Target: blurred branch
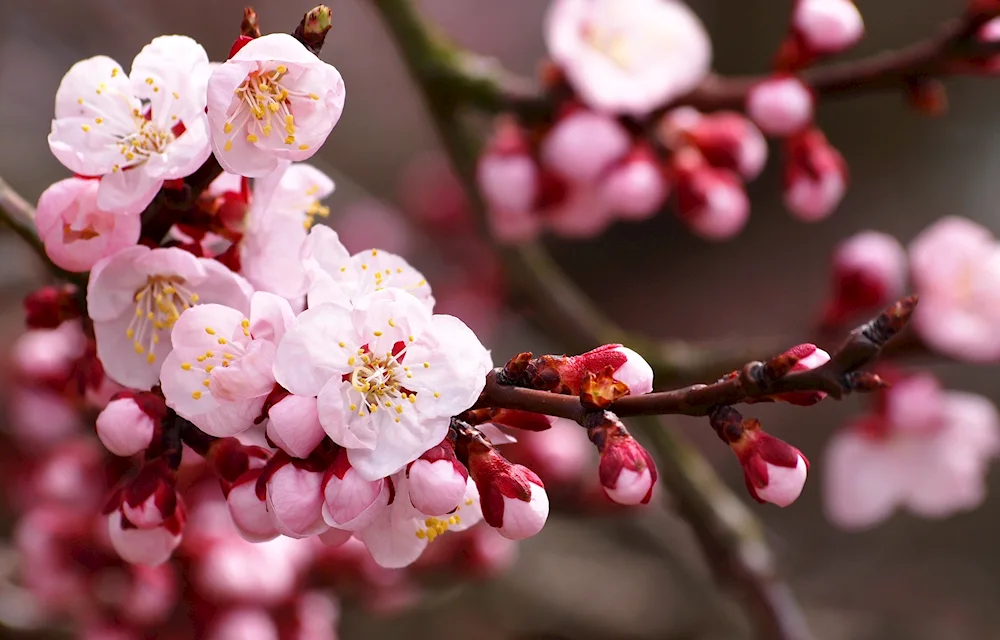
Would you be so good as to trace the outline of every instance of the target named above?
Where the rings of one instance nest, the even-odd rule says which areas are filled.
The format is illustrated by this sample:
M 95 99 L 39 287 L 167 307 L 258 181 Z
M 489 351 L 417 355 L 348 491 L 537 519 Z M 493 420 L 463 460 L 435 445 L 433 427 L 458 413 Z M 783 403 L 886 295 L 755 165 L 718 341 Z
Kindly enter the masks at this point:
M 652 429 L 654 448 L 659 457 L 664 478 L 681 501 L 681 509 L 692 526 L 718 575 L 725 575 L 740 584 L 751 605 L 762 637 L 792 640 L 804 640 L 811 637 L 790 591 L 776 578 L 771 557 L 754 518 L 714 475 L 706 462 L 694 450 L 684 448 L 663 430 Z M 507 104 L 506 97 L 492 89 L 498 85 L 481 76 L 466 76 L 471 59 L 444 45 L 442 40 L 429 32 L 408 0 L 375 0 L 374 4 L 424 98 L 440 138 L 476 210 L 484 210 L 475 183 L 476 148 L 456 119 L 456 89 L 448 78 L 470 78 L 465 95 L 481 92 L 480 99 L 498 100 L 495 104 Z M 540 246 L 531 246 L 503 250 L 502 256 L 513 274 L 512 282 L 523 287 L 526 293 L 534 299 L 539 310 L 550 315 L 554 336 L 584 347 L 621 337 L 622 331 L 577 290 Z M 488 65 L 473 65 L 474 70 L 491 69 Z
M 754 361 L 746 364 L 739 370 L 711 384 L 699 384 L 680 389 L 637 395 L 627 395 L 601 408 L 614 412 L 620 417 L 677 414 L 696 416 L 708 415 L 716 406 L 766 401 L 779 394 L 820 390 L 836 400 L 854 391 L 872 391 L 883 385 L 878 375 L 860 371 L 876 359 L 885 344 L 907 325 L 916 304 L 916 297 L 912 296 L 898 302 L 874 319 L 855 329 L 826 364 L 810 370 L 791 372 L 799 359 L 786 353 L 765 362 Z M 505 408 L 544 414 L 569 419 L 584 425 L 595 410 L 594 406 L 586 404 L 578 397 L 538 389 L 533 379 L 534 374 L 531 364 L 515 359 L 505 367 L 496 369 L 487 376 L 487 383 L 475 408 Z
M 4 180 L 0 177 L 0 221 L 13 230 L 20 238 L 26 242 L 46 265 L 49 270 L 54 275 L 84 288 L 86 287 L 86 274 L 72 273 L 54 265 L 47 256 L 43 242 L 38 237 L 34 228 L 35 208 Z

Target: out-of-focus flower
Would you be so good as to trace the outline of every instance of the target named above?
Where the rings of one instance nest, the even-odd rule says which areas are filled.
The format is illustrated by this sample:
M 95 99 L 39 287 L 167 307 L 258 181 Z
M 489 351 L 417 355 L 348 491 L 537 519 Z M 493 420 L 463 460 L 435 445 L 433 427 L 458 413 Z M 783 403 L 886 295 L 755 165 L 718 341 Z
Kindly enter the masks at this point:
M 795 217 L 807 222 L 819 221 L 829 216 L 840 203 L 846 191 L 848 179 L 847 165 L 840 153 L 830 145 L 822 132 L 817 129 L 809 129 L 789 138 L 786 144 L 786 155 L 784 173 L 784 204 Z
M 967 219 L 947 216 L 924 230 L 909 246 L 911 274 L 916 293 L 921 297 L 912 323 L 918 334 L 931 348 L 958 359 L 976 362 L 991 362 L 1000 359 L 1000 246 L 989 230 Z
M 249 311 L 250 286 L 246 281 L 215 260 L 198 258 L 178 248 L 150 248 L 136 245 L 98 262 L 91 271 L 87 297 L 88 313 L 94 324 L 98 355 L 107 375 L 119 383 L 138 389 L 147 389 L 157 384 L 163 360 L 172 350 L 171 342 L 164 333 L 171 329 L 186 309 L 201 303 L 217 303 L 244 313 Z
M 864 34 L 864 25 L 862 17 L 855 4 L 850 0 L 798 0 L 792 16 L 792 24 L 795 32 L 809 51 L 821 54 L 833 54 L 846 50 L 858 42 Z
M 710 166 L 696 150 L 688 149 L 675 155 L 674 164 L 676 175 L 677 213 L 680 219 L 691 231 L 707 240 L 720 241 L 732 238 L 742 230 L 749 219 L 750 203 L 743 184 L 733 172 Z
M 703 115 L 691 108 L 685 107 L 673 110 L 664 116 L 659 126 L 659 137 L 665 145 L 676 150 L 692 144 L 711 165 L 736 172 L 746 181 L 754 180 L 762 171 L 766 163 L 768 152 L 767 144 L 760 130 L 744 115 L 736 112 L 721 112 Z
M 134 564 L 155 566 L 166 562 L 181 542 L 183 529 L 186 518 L 183 503 L 178 501 L 174 514 L 158 526 L 142 529 L 134 527 L 124 517 L 120 509 L 116 509 L 108 518 L 108 524 L 111 543 L 122 559 Z
M 628 2 L 613 0 L 556 0 L 550 5 L 545 24 L 545 38 L 550 55 L 562 69 L 573 88 L 588 105 L 601 111 L 642 116 L 693 89 L 709 72 L 711 60 L 711 43 L 703 26 L 695 14 L 683 3 L 664 0 L 632 0 Z
M 577 109 L 560 118 L 542 142 L 540 152 L 541 160 L 545 167 L 571 183 L 582 184 L 593 184 L 612 164 L 626 155 L 631 145 L 629 133 L 612 117 L 584 109 Z
M 321 60 L 290 35 L 275 33 L 251 40 L 226 62 L 215 69 L 208 82 L 207 99 L 212 147 L 221 165 L 229 172 L 248 177 L 261 177 L 276 169 L 280 160 L 304 161 L 316 153 L 340 118 L 345 102 L 344 82 L 337 69 Z
M 809 125 L 813 118 L 814 100 L 812 93 L 798 78 L 779 76 L 762 81 L 752 88 L 747 95 L 746 112 L 763 133 L 772 136 L 784 137 L 797 133 Z
M 866 231 L 857 234 L 840 243 L 834 251 L 832 270 L 832 295 L 823 314 L 823 323 L 828 326 L 834 326 L 860 312 L 883 306 L 896 299 L 903 293 L 907 275 L 907 256 L 905 250 L 898 240 L 887 234 L 874 231 Z
M 217 304 L 202 304 L 185 311 L 175 323 L 171 333 L 172 351 L 165 359 L 160 376 L 163 393 L 169 406 L 204 431 L 217 437 L 233 436 L 251 427 L 275 385 L 272 367 L 279 342 L 294 319 L 294 314 L 284 298 L 265 292 L 257 292 L 251 297 L 249 318 L 240 310 Z
M 56 94 L 55 117 L 48 140 L 51 151 L 68 169 L 81 176 L 101 176 L 96 205 L 100 210 L 120 213 L 137 213 L 147 206 L 165 181 L 188 176 L 204 163 L 210 153 L 205 115 L 206 96 L 196 83 L 197 70 L 208 64 L 208 56 L 201 46 L 187 36 L 157 37 L 135 57 L 130 76 L 111 58 L 98 56 L 78 62 L 65 75 Z
M 493 235 L 502 242 L 513 243 L 522 242 L 535 238 L 541 227 L 541 220 L 534 212 L 540 186 L 539 168 L 531 153 L 526 134 L 512 121 L 505 120 L 500 122 L 477 166 L 477 180 L 489 210 L 489 219 Z
M 97 204 L 99 181 L 76 178 L 69 178 L 55 183 L 42 193 L 36 210 L 35 223 L 40 238 L 45 244 L 46 255 L 58 266 L 68 271 L 81 272 L 90 270 L 97 261 L 127 247 L 135 245 L 139 238 L 141 223 L 138 215 L 118 214 L 100 209 Z
M 608 170 L 599 185 L 600 197 L 620 218 L 630 220 L 642 220 L 651 217 L 661 209 L 669 192 L 670 185 L 651 150 L 643 146 L 637 146 L 626 156 Z
M 847 530 L 868 528 L 889 517 L 896 508 L 905 508 L 921 517 L 942 518 L 980 506 L 985 496 L 987 466 L 1000 452 L 1000 417 L 989 399 L 974 394 L 942 390 L 937 380 L 929 374 L 917 374 L 899 380 L 884 393 L 882 407 L 877 414 L 862 416 L 834 435 L 824 455 L 824 504 L 828 519 Z
M 274 370 L 278 383 L 295 394 L 319 397 L 319 419 L 331 440 L 347 449 L 351 463 L 365 479 L 374 480 L 391 475 L 445 438 L 451 417 L 470 407 L 479 395 L 492 364 L 489 354 L 472 331 L 453 316 L 433 315 L 424 303 L 401 289 L 387 288 L 358 300 L 353 310 L 329 302 L 312 307 L 299 316 L 278 347 Z

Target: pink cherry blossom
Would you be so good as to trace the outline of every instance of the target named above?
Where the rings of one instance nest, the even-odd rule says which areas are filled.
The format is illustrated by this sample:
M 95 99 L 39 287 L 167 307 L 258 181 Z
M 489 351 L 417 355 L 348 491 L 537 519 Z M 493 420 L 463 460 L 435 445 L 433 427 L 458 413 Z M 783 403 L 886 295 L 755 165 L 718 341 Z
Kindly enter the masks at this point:
M 328 528 L 322 515 L 323 497 L 322 487 L 323 473 L 301 466 L 297 462 L 293 461 L 276 468 L 266 480 L 266 498 L 267 510 L 279 532 L 286 536 L 297 538 L 304 538 L 321 533 Z
M 813 52 L 827 54 L 840 52 L 856 44 L 864 34 L 863 18 L 852 0 L 798 0 L 792 18 L 793 27 L 807 48 Z
M 550 170 L 569 182 L 577 184 L 587 184 L 595 182 L 612 164 L 626 155 L 630 148 L 631 143 L 627 130 L 612 117 L 579 108 L 558 120 L 542 142 L 540 151 L 541 161 Z
M 840 153 L 829 144 L 823 134 L 817 129 L 811 129 L 789 138 L 786 149 L 787 154 L 784 172 L 784 202 L 789 211 L 800 220 L 807 222 L 816 222 L 829 216 L 840 203 L 846 191 L 848 178 L 846 163 Z
M 386 479 L 368 480 L 360 476 L 356 469 L 352 467 L 345 452 L 341 449 L 323 481 L 323 490 L 324 502 L 322 508 L 323 520 L 332 528 L 349 531 L 357 531 L 368 527 L 388 504 L 393 491 L 390 481 Z
M 474 481 L 479 493 L 484 520 L 506 538 L 513 540 L 522 540 L 539 533 L 546 522 L 549 510 L 549 499 L 542 482 L 533 471 L 521 465 L 509 462 L 492 447 L 481 442 L 473 441 L 469 448 L 468 465 L 470 481 Z
M 340 118 L 345 102 L 344 83 L 339 71 L 310 52 L 297 40 L 288 34 L 274 33 L 252 40 L 212 73 L 208 83 L 207 96 L 212 147 L 221 165 L 229 172 L 250 177 L 261 177 L 276 169 L 280 160 L 302 161 L 311 157 L 322 145 Z
M 830 359 L 830 354 L 810 343 L 796 345 L 781 355 L 794 357 L 796 361 L 790 370 L 791 373 L 811 370 L 826 364 Z M 805 391 L 803 392 L 792 392 L 780 394 L 773 396 L 774 400 L 781 401 L 800 406 L 810 406 L 822 400 L 827 394 L 821 391 Z
M 268 437 L 274 445 L 295 457 L 306 458 L 326 436 L 319 420 L 316 398 L 292 395 L 288 395 L 269 407 L 267 411 L 268 420 L 266 430 Z
M 945 217 L 924 230 L 909 246 L 911 273 L 916 292 L 920 295 L 920 303 L 914 316 L 913 325 L 919 335 L 931 348 L 956 358 L 973 362 L 991 362 L 1000 359 L 1000 303 L 995 294 L 1000 290 L 1000 246 L 991 231 L 965 218 Z
M 601 182 L 599 189 L 602 200 L 622 219 L 641 220 L 651 217 L 661 209 L 669 192 L 669 184 L 651 152 L 643 147 L 635 149 L 619 163 L 611 168 Z
M 280 603 L 295 593 L 298 581 L 312 558 L 312 541 L 298 540 L 282 536 L 265 542 L 248 542 L 232 532 L 229 536 L 219 536 L 198 553 L 199 558 L 194 567 L 192 581 L 201 595 L 217 601 L 267 605 Z
M 147 529 L 141 529 L 128 526 L 119 509 L 110 514 L 108 521 L 110 540 L 118 554 L 126 561 L 135 564 L 155 566 L 167 561 L 180 543 L 185 519 L 183 504 L 179 502 L 174 515 L 160 526 Z
M 541 185 L 538 165 L 531 153 L 526 134 L 513 122 L 500 122 L 485 152 L 480 158 L 477 167 L 477 181 L 489 211 L 489 219 L 494 237 L 503 243 L 519 243 L 533 239 L 540 231 L 542 221 L 533 213 Z
M 440 516 L 450 513 L 460 501 L 466 492 L 468 476 L 468 472 L 457 458 L 452 442 L 446 439 L 439 445 L 430 449 L 407 467 L 406 474 L 408 480 L 409 494 L 412 505 L 423 513 L 432 516 Z
M 545 39 L 551 57 L 562 69 L 570 83 L 586 104 L 601 111 L 642 116 L 694 89 L 709 72 L 711 60 L 711 44 L 703 26 L 695 14 L 683 3 L 664 0 L 633 0 L 625 3 L 614 0 L 556 0 L 550 4 L 545 23 Z
M 692 154 L 679 154 L 674 158 L 677 171 L 676 193 L 677 197 L 677 212 L 680 219 L 693 232 L 709 241 L 722 241 L 732 238 L 742 230 L 749 219 L 750 203 L 743 185 L 737 176 L 730 171 L 710 166 L 692 149 Z
M 417 298 L 429 309 L 433 309 L 435 302 L 430 286 L 422 273 L 414 268 L 403 257 L 378 249 L 365 250 L 351 256 L 340 241 L 337 233 L 327 226 L 315 226 L 310 232 L 302 251 L 302 259 L 308 279 L 308 300 L 310 308 L 329 302 L 341 306 L 350 306 L 357 300 L 370 293 L 390 288 L 403 289 Z
M 256 491 L 257 480 L 260 475 L 260 469 L 247 472 L 234 483 L 227 496 L 227 505 L 233 524 L 242 537 L 251 542 L 260 542 L 272 539 L 279 534 L 278 530 L 267 509 L 266 501 L 259 498 Z
M 747 95 L 746 110 L 748 115 L 764 134 L 781 137 L 793 134 L 803 129 L 813 120 L 814 98 L 809 89 L 797 78 L 779 76 L 762 81 L 752 88 Z
M 164 181 L 188 176 L 204 163 L 210 153 L 205 113 L 205 91 L 199 91 L 196 80 L 198 70 L 208 64 L 207 54 L 201 46 L 187 36 L 158 36 L 133 59 L 131 74 L 127 75 L 115 61 L 105 56 L 97 56 L 76 63 L 63 78 L 56 95 L 55 117 L 48 140 L 53 153 L 68 169 L 81 176 L 101 176 L 96 202 L 99 210 L 120 213 L 138 213 L 150 203 Z
M 985 496 L 987 466 L 1000 452 L 1000 418 L 994 405 L 984 397 L 964 392 L 943 391 L 931 375 L 917 375 L 898 381 L 886 392 L 888 401 L 884 414 L 861 417 L 834 435 L 825 453 L 824 470 L 824 504 L 828 519 L 847 530 L 868 528 L 887 518 L 898 508 L 905 508 L 921 517 L 942 518 L 980 506 Z
M 705 115 L 698 114 L 694 116 L 677 108 L 665 123 L 667 138 L 678 135 L 684 143 L 693 144 L 711 165 L 736 172 L 745 180 L 750 181 L 759 176 L 766 163 L 768 152 L 767 144 L 760 130 L 743 115 L 735 112 L 721 112 Z
M 249 311 L 250 287 L 242 277 L 234 274 L 217 261 L 198 258 L 178 248 L 150 248 L 135 245 L 97 263 L 91 271 L 87 296 L 89 314 L 94 323 L 98 356 L 107 375 L 119 383 L 138 389 L 147 389 L 158 383 L 162 362 L 173 348 L 165 332 L 174 326 L 183 311 L 199 303 L 219 303 L 242 312 Z
M 404 567 L 414 562 L 429 544 L 447 532 L 463 531 L 479 522 L 483 518 L 479 506 L 479 496 L 475 483 L 470 479 L 467 483 L 466 492 L 453 513 L 447 516 L 437 517 L 422 513 L 413 506 L 409 497 L 409 484 L 404 473 L 398 473 L 391 478 L 395 491 L 394 499 L 367 528 L 356 535 L 365 545 L 376 563 L 381 567 L 392 568 Z
M 213 618 L 206 635 L 206 640 L 280 640 L 278 626 L 265 609 L 250 607 L 244 607 L 225 611 Z
M 907 253 L 898 240 L 887 234 L 874 231 L 866 231 L 857 234 L 840 243 L 834 251 L 832 268 L 833 294 L 824 312 L 823 323 L 833 326 L 849 318 L 856 313 L 883 306 L 902 295 L 907 277 Z
M 249 429 L 262 410 L 265 400 L 275 386 L 272 368 L 277 346 L 295 316 L 284 298 L 265 292 L 257 292 L 251 297 L 249 319 L 242 311 L 219 304 L 202 304 L 185 311 L 176 322 L 171 333 L 172 351 L 164 361 L 161 373 L 161 386 L 168 406 L 210 435 L 228 437 Z
M 100 209 L 97 204 L 99 181 L 70 178 L 55 183 L 43 192 L 39 200 L 36 212 L 35 223 L 40 238 L 45 245 L 46 255 L 57 265 L 68 271 L 80 272 L 89 271 L 97 261 L 127 247 L 135 245 L 139 238 L 141 224 L 138 215 L 118 214 Z
M 455 317 L 432 314 L 425 304 L 402 289 L 386 288 L 359 299 L 354 310 L 330 302 L 312 307 L 299 316 L 278 347 L 273 373 L 280 384 L 294 394 L 319 397 L 319 419 L 330 439 L 348 449 L 350 461 L 364 479 L 375 480 L 392 474 L 443 439 L 449 427 L 450 417 L 472 406 L 484 386 L 486 373 L 493 367 L 490 356 L 471 330 Z
M 308 164 L 281 162 L 275 171 L 255 181 L 246 218 L 243 238 L 240 244 L 240 256 L 241 272 L 257 290 L 268 291 L 284 297 L 294 304 L 305 295 L 308 282 L 301 255 L 309 229 L 317 219 L 329 217 L 329 208 L 321 204 L 322 200 L 330 196 L 335 188 L 333 181 L 321 171 Z
M 96 419 L 96 430 L 101 442 L 109 451 L 118 456 L 128 457 L 148 448 L 159 423 L 166 414 L 166 407 L 161 399 L 152 393 L 136 394 L 125 392 L 109 402 Z
M 28 331 L 19 336 L 12 346 L 10 353 L 11 363 L 18 374 L 34 382 L 47 381 L 63 381 L 70 376 L 76 363 L 84 354 L 86 342 L 80 323 L 73 321 L 63 323 L 53 329 L 37 329 Z

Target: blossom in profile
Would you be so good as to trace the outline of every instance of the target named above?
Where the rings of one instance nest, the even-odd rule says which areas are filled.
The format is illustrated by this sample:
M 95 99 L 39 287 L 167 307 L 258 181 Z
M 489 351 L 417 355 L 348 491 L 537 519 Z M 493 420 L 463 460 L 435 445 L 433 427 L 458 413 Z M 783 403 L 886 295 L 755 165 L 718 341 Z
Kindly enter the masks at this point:
M 694 89 L 709 72 L 711 61 L 711 42 L 700 20 L 684 3 L 668 0 L 553 0 L 545 20 L 545 38 L 549 53 L 582 100 L 590 107 L 603 112 L 642 116 Z

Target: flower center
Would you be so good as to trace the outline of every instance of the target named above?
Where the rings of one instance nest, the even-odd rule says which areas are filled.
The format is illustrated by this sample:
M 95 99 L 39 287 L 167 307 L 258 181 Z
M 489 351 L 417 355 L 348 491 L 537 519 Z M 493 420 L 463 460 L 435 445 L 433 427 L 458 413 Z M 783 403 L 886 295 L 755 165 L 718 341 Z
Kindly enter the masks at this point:
M 145 285 L 136 292 L 134 299 L 136 304 L 135 315 L 126 330 L 126 337 L 132 341 L 137 354 L 147 353 L 147 361 L 152 364 L 155 360 L 154 348 L 160 341 L 159 332 L 169 330 L 176 322 L 182 312 L 199 302 L 199 296 L 185 287 L 181 278 L 165 276 L 149 276 Z
M 134 132 L 120 138 L 116 144 L 125 162 L 121 165 L 116 165 L 113 170 L 137 165 L 146 161 L 151 155 L 163 153 L 169 144 L 177 138 L 171 130 L 162 130 L 149 120 L 134 112 L 137 128 Z
M 234 94 L 240 101 L 240 105 L 224 125 L 224 134 L 233 134 L 225 141 L 224 150 L 229 152 L 232 148 L 232 137 L 245 131 L 246 140 L 251 143 L 258 143 L 261 137 L 268 138 L 277 130 L 278 134 L 284 133 L 284 145 L 289 146 L 296 145 L 299 150 L 309 150 L 309 144 L 296 144 L 296 129 L 294 116 L 291 110 L 291 97 L 319 100 L 319 95 L 301 92 L 288 87 L 284 79 L 288 72 L 286 65 L 278 65 L 274 70 L 251 72 L 240 86 L 234 90 Z
M 426 518 L 423 522 L 423 528 L 419 524 L 415 533 L 416 537 L 420 539 L 426 538 L 429 542 L 433 542 L 436 537 L 446 532 L 450 526 L 459 525 L 461 522 L 461 518 L 458 514 L 463 505 L 467 507 L 474 505 L 474 500 L 470 498 L 466 498 L 462 504 L 458 505 L 453 513 L 446 518 L 430 517 Z
M 314 200 L 305 211 L 305 219 L 303 225 L 306 230 L 310 229 L 317 217 L 323 218 L 327 218 L 330 213 L 329 207 L 322 205 L 319 200 Z
M 402 384 L 403 379 L 412 377 L 409 366 L 403 366 L 400 361 L 406 353 L 400 342 L 400 348 L 387 353 L 382 357 L 375 356 L 365 347 L 359 349 L 357 357 L 351 356 L 348 360 L 348 364 L 355 367 L 354 371 L 345 378 L 351 383 L 353 392 L 357 394 L 357 401 L 353 397 L 349 409 L 356 412 L 359 417 L 376 413 L 380 408 L 394 413 L 395 422 L 400 422 L 400 415 L 404 413 L 406 404 L 416 403 L 416 394 L 408 391 Z
M 185 371 L 196 371 L 205 374 L 201 384 L 207 389 L 211 389 L 211 374 L 216 367 L 220 366 L 226 369 L 246 354 L 246 346 L 239 342 L 229 340 L 222 336 L 218 336 L 216 330 L 211 327 L 205 327 L 205 332 L 210 336 L 217 336 L 216 341 L 219 347 L 207 351 L 203 354 L 196 357 L 196 363 L 186 362 L 181 363 L 181 369 Z M 244 318 L 240 324 L 245 338 L 252 338 L 249 329 L 250 324 L 249 319 Z M 191 397 L 196 400 L 201 398 L 204 393 L 200 390 L 194 390 Z
M 605 56 L 613 64 L 623 70 L 628 70 L 631 65 L 632 57 L 629 52 L 626 34 L 621 30 L 598 24 L 585 24 L 581 30 L 582 38 L 594 49 Z

